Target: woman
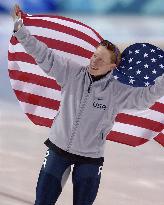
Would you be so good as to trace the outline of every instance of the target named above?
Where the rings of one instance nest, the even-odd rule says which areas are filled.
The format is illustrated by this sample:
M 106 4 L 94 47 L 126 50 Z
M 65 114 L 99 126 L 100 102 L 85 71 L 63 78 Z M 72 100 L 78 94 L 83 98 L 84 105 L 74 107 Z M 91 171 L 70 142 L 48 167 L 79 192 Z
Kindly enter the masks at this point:
M 78 64 L 71 59 L 67 59 L 59 56 L 51 49 L 31 35 L 27 28 L 23 24 L 20 18 L 21 16 L 19 6 L 15 6 L 13 14 L 14 26 L 14 34 L 17 39 L 22 45 L 28 54 L 32 56 L 43 71 L 56 79 L 57 83 L 62 87 L 62 99 L 58 114 L 55 118 L 51 128 L 50 136 L 45 142 L 48 148 L 43 164 L 40 171 L 36 191 L 36 196 L 35 205 L 48 205 L 56 203 L 68 176 L 70 171 L 70 166 L 74 165 L 72 176 L 73 188 L 73 205 L 92 205 L 97 195 L 100 182 L 102 169 L 104 160 L 104 153 L 106 140 L 106 136 L 112 128 L 116 115 L 124 109 L 136 109 L 140 110 L 151 106 L 164 92 L 163 87 L 163 80 L 159 82 L 154 90 L 155 86 L 150 89 L 142 88 L 135 88 L 123 84 L 117 81 L 112 75 L 113 71 L 119 64 L 121 59 L 121 55 L 119 49 L 107 40 L 103 40 L 98 46 L 90 60 L 89 65 L 85 67 Z

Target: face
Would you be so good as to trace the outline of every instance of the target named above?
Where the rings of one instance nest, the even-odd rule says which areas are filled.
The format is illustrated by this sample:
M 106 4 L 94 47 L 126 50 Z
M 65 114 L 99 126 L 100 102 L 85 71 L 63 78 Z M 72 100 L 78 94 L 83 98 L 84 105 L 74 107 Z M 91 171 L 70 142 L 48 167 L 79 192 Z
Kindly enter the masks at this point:
M 109 50 L 108 51 L 106 47 L 100 45 L 96 50 L 92 56 L 90 60 L 89 69 L 88 67 L 88 72 L 92 75 L 96 76 L 105 74 L 109 71 L 114 70 L 112 69 L 116 68 L 116 64 L 112 63 L 111 62 L 111 57 L 112 53 Z

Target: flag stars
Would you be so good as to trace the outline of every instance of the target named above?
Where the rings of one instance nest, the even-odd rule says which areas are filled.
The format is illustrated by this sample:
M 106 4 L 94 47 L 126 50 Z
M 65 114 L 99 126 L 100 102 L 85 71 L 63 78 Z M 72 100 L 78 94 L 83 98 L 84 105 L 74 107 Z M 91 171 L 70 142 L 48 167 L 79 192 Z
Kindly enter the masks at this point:
M 146 75 L 146 76 L 143 78 L 147 80 L 148 79 L 150 78 Z
M 149 86 L 150 83 L 148 82 L 145 83 L 144 81 L 145 85 L 145 86 Z
M 150 66 L 147 64 L 145 64 L 144 67 L 147 68 Z
M 144 58 L 149 56 L 148 55 L 146 52 L 144 55 Z
M 155 69 L 151 72 L 154 74 L 158 73 L 157 72 Z
M 151 49 L 151 52 L 155 53 L 155 50 L 153 49 Z
M 163 70 L 164 66 L 163 64 L 162 64 L 159 65 Z
M 141 62 L 142 61 L 137 61 L 136 64 L 140 64 Z
M 141 50 L 135 50 L 135 54 L 138 54 L 140 51 Z
M 136 81 L 131 78 L 129 82 L 129 83 L 133 84 L 134 81 Z
M 130 58 L 129 61 L 129 63 L 133 61 L 133 58 Z
M 134 86 L 142 82 L 142 86 L 147 87 L 145 86 L 149 86 L 152 84 L 153 80 L 157 75 L 159 73 L 158 70 L 164 69 L 164 65 L 163 61 L 164 57 L 163 52 L 158 51 L 158 49 L 154 47 L 149 47 L 149 44 L 145 43 L 144 43 L 137 47 L 131 48 L 126 51 L 126 55 L 122 56 L 122 60 L 126 59 L 125 60 L 120 67 L 124 68 L 122 74 L 123 77 L 125 74 L 126 83 L 132 86 Z M 121 79 L 118 73 L 115 77 L 115 79 Z M 150 72 L 143 72 L 144 70 L 149 71 Z M 138 78 L 138 76 L 140 78 L 140 82 Z
M 136 73 L 136 74 L 140 74 L 142 72 L 138 69 Z
M 117 80 L 119 77 L 116 75 L 113 77 Z
M 157 59 L 153 58 L 151 60 L 152 62 L 156 62 Z

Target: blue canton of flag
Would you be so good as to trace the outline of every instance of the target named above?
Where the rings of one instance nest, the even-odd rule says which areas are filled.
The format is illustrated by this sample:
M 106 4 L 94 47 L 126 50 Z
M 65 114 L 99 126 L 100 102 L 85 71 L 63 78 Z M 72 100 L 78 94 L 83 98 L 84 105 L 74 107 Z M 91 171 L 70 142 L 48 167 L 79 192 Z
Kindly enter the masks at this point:
M 124 50 L 122 54 L 122 59 L 120 65 L 115 69 L 113 71 L 114 78 L 121 82 L 122 83 L 133 86 L 134 87 L 144 87 L 155 84 L 155 79 L 160 76 L 164 73 L 164 51 L 161 49 L 151 44 L 147 43 L 136 43 L 131 45 Z

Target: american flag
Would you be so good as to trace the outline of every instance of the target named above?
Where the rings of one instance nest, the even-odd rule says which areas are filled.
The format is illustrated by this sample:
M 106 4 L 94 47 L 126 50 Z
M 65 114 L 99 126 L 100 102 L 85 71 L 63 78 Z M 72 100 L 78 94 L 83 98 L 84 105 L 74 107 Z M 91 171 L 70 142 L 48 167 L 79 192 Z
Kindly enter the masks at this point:
M 114 78 L 118 80 L 122 83 L 135 87 L 145 87 L 149 86 L 154 85 L 157 77 L 161 76 L 164 72 L 164 51 L 161 49 L 151 44 L 147 43 L 136 43 L 131 45 L 124 50 L 122 54 L 122 59 L 120 65 L 113 71 Z M 164 101 L 164 96 L 155 102 L 156 103 L 148 109 L 141 111 L 136 111 L 132 112 L 127 110 L 122 113 L 118 114 L 116 118 L 116 122 L 112 130 L 122 130 L 118 133 L 114 133 L 111 137 L 109 133 L 109 139 L 115 138 L 115 135 L 118 136 L 120 141 L 122 140 L 123 144 L 126 140 L 129 143 L 132 139 L 132 143 L 134 146 L 139 143 L 140 144 L 152 138 L 153 138 L 162 145 L 164 146 Z
M 24 112 L 34 124 L 47 127 L 51 127 L 54 118 L 57 114 L 60 105 L 61 97 L 61 88 L 57 83 L 55 79 L 49 76 L 41 70 L 32 57 L 26 53 L 24 49 L 14 36 L 12 36 L 9 44 L 8 61 L 8 68 L 11 85 Z M 96 49 L 96 47 L 103 38 L 92 28 L 76 20 L 61 16 L 49 15 L 29 15 L 22 12 L 22 17 L 24 24 L 36 38 L 45 43 L 59 55 L 73 59 L 82 65 L 88 65 L 89 60 Z M 152 139 L 154 139 L 162 145 L 164 146 L 164 119 L 163 115 L 164 111 L 164 98 L 161 98 L 150 108 L 141 112 L 138 111 L 119 113 L 115 119 L 115 123 L 110 133 L 108 134 L 106 139 L 112 141 L 132 146 L 138 146 Z M 119 68 L 115 69 L 114 73 L 114 77 L 127 85 L 130 81 L 132 86 L 147 86 L 148 83 L 153 84 L 156 77 L 162 73 L 163 57 L 163 52 L 160 48 L 153 47 L 162 57 L 158 56 L 158 61 L 161 60 L 161 65 L 157 67 L 158 72 L 150 77 L 150 68 L 146 68 L 149 72 L 144 73 L 152 80 L 144 79 L 148 81 L 147 85 L 141 83 L 142 79 L 134 71 L 137 71 L 130 65 L 134 63 L 138 66 L 145 63 L 141 60 L 143 53 L 138 50 L 142 45 L 144 50 L 144 44 L 137 44 L 129 47 L 123 52 L 122 61 Z M 157 54 L 152 51 L 152 57 L 145 55 L 145 57 L 151 61 L 151 58 L 157 58 Z M 124 66 L 128 63 L 129 69 L 124 70 Z M 151 48 L 152 45 L 145 44 L 146 46 Z M 139 58 L 134 59 L 138 54 Z M 129 55 L 131 55 L 132 60 L 130 60 Z M 152 69 L 157 69 L 153 65 Z M 149 49 L 149 55 L 151 51 Z M 129 59 L 125 58 L 128 56 Z

